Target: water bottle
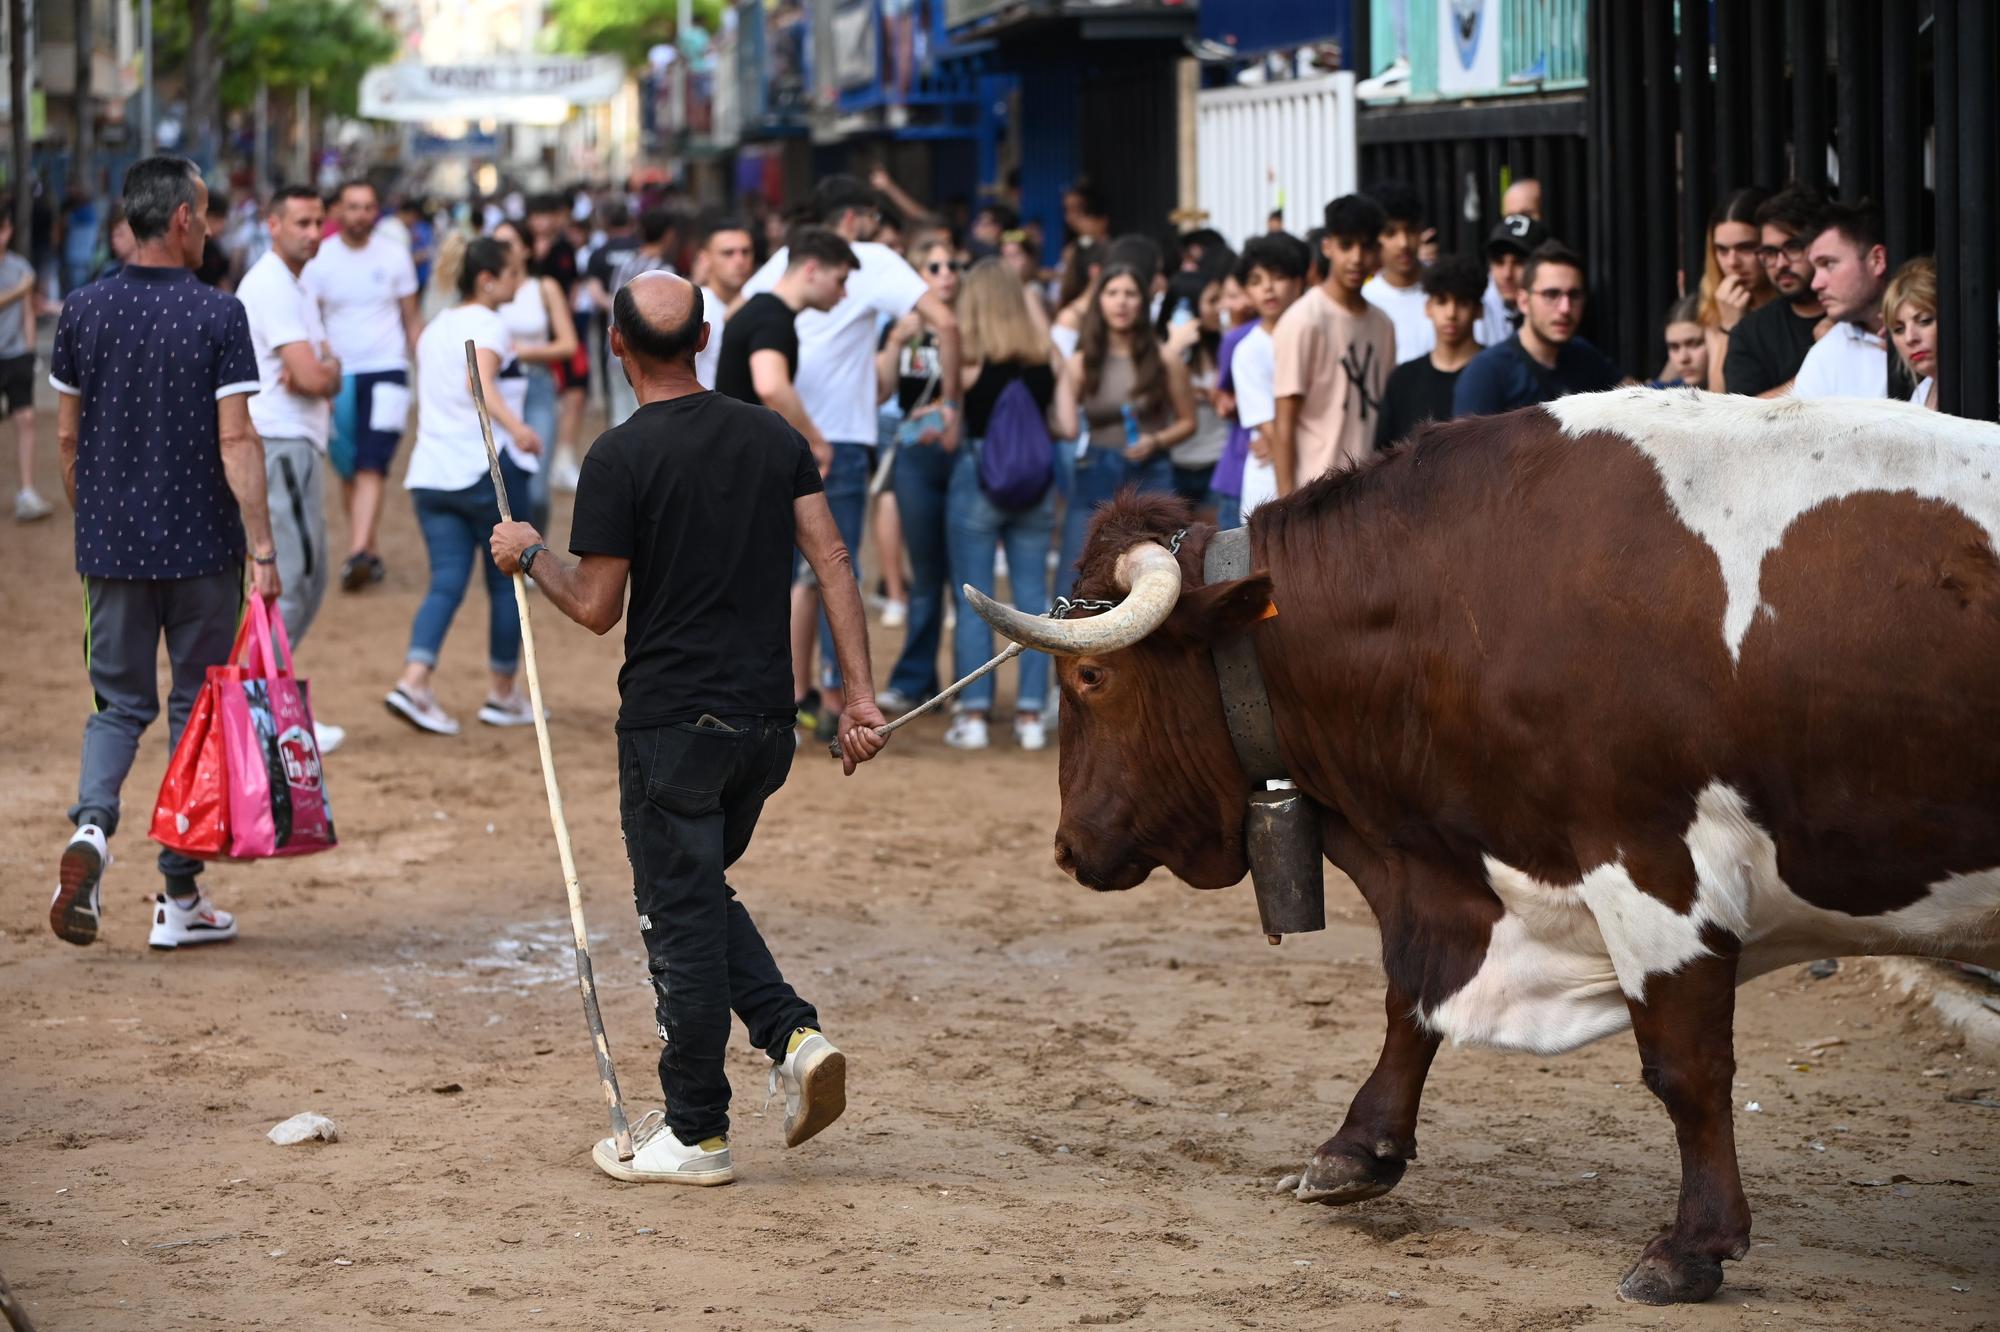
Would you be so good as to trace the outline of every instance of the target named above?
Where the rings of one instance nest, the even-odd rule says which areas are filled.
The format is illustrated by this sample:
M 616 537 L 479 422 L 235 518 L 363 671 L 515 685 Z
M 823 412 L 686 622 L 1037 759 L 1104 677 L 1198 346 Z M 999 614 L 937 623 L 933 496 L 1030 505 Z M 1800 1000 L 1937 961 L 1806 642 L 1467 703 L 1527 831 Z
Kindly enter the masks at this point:
M 1136 412 L 1132 405 L 1128 403 L 1121 408 L 1126 444 L 1129 449 L 1137 446 L 1140 440 L 1141 432 Z

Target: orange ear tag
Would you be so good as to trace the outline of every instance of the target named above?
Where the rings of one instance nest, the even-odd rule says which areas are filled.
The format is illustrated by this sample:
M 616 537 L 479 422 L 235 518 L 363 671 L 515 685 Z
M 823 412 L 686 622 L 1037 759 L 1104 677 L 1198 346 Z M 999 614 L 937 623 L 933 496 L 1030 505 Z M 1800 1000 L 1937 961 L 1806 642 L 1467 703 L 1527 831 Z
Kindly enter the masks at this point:
M 1274 600 L 1266 604 L 1266 606 L 1262 612 L 1257 618 L 1260 621 L 1278 617 L 1279 612 Z

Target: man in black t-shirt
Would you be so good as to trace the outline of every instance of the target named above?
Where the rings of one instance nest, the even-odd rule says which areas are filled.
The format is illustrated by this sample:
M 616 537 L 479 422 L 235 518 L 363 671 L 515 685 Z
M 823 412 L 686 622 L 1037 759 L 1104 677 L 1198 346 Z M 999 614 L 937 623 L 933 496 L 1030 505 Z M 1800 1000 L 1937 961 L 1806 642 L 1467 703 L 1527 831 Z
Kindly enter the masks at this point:
M 1473 333 L 1481 316 L 1487 275 L 1478 261 L 1465 256 L 1448 256 L 1435 264 L 1422 276 L 1426 314 L 1435 333 L 1431 352 L 1397 366 L 1387 381 L 1377 425 L 1375 448 L 1386 449 L 1400 443 L 1423 422 L 1450 420 L 1454 414 L 1453 396 L 1460 372 L 1480 351 Z
M 1723 367 L 1723 387 L 1730 393 L 1757 396 L 1779 396 L 1786 392 L 1816 340 L 1824 311 L 1812 286 L 1813 270 L 1806 251 L 1826 202 L 1816 191 L 1795 182 L 1760 205 L 1754 217 L 1761 234 L 1759 256 L 1779 298 L 1745 315 L 1729 333 L 1729 345 Z
M 716 391 L 739 400 L 773 408 L 807 440 L 823 472 L 832 459 L 832 449 L 807 412 L 795 387 L 800 347 L 793 320 L 801 309 L 830 310 L 844 298 L 847 274 L 860 264 L 848 242 L 827 228 L 803 228 L 790 239 L 787 271 L 771 290 L 749 298 L 726 322 L 716 373 Z
M 845 1108 L 844 1058 L 819 1031 L 817 1012 L 787 984 L 725 873 L 746 850 L 764 802 L 785 781 L 795 750 L 789 631 L 793 547 L 819 575 L 848 692 L 840 727 L 846 773 L 882 750 L 862 602 L 812 456 L 801 435 L 772 412 L 699 387 L 693 360 L 708 336 L 699 292 L 679 276 L 657 271 L 632 279 L 614 296 L 612 344 L 642 404 L 629 420 L 599 437 L 583 463 L 571 525 L 572 566 L 544 548 L 534 528 L 520 522 L 495 526 L 490 549 L 503 571 L 525 571 L 564 614 L 602 635 L 627 611 L 618 731 L 622 823 L 665 1047 L 659 1064 L 667 1111 L 639 1121 L 635 1160 L 621 1163 L 608 1137 L 592 1153 L 602 1170 L 626 1180 L 716 1185 L 734 1179 L 727 1136 L 730 1089 L 723 1064 L 733 1009 L 787 1090 L 786 1142 L 796 1146 L 829 1125 Z

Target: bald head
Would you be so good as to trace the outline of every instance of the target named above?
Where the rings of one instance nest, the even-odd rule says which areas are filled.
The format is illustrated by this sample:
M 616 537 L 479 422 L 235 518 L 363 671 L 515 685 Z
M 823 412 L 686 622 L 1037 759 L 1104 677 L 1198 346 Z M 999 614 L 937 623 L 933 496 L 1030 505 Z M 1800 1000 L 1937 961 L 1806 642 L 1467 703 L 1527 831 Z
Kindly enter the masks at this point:
M 654 271 L 638 275 L 620 287 L 613 300 L 613 321 L 626 349 L 642 362 L 662 366 L 676 362 L 691 362 L 704 343 L 703 304 L 698 290 L 684 278 L 668 272 Z
M 1542 220 L 1542 189 L 1540 181 L 1533 178 L 1522 178 L 1512 183 L 1502 197 L 1502 215 L 1525 214 L 1537 220 Z

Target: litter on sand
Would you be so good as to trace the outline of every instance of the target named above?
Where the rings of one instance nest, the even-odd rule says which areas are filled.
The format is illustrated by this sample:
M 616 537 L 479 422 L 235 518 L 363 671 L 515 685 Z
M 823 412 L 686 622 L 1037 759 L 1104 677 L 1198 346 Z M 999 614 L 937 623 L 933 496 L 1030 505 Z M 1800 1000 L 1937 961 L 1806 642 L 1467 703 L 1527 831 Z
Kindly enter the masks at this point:
M 268 1139 L 277 1145 L 292 1145 L 316 1139 L 330 1143 L 339 1140 L 334 1122 L 317 1112 L 306 1111 L 298 1114 L 274 1126 L 267 1134 Z

